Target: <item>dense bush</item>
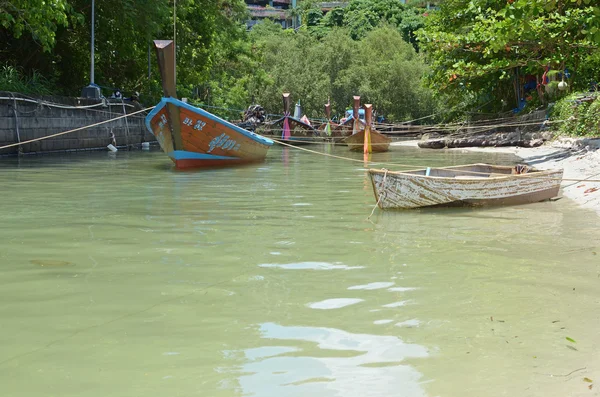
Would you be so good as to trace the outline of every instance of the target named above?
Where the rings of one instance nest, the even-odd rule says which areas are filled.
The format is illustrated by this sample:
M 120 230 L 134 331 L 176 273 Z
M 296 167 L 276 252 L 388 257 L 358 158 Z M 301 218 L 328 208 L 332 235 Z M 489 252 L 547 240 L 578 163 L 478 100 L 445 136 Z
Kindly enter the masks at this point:
M 600 137 L 600 96 L 597 92 L 589 93 L 591 92 L 583 93 L 580 92 L 571 94 L 556 102 L 551 113 L 551 120 L 556 122 L 556 128 L 560 135 L 583 137 Z

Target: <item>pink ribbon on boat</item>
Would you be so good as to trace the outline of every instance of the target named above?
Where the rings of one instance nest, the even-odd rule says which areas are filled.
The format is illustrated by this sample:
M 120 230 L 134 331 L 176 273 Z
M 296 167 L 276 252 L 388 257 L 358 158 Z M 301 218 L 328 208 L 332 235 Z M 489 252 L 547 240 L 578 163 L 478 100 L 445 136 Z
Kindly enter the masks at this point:
M 291 133 L 288 118 L 290 115 L 289 111 L 284 114 L 283 128 L 282 135 L 282 139 L 290 139 L 291 135 Z

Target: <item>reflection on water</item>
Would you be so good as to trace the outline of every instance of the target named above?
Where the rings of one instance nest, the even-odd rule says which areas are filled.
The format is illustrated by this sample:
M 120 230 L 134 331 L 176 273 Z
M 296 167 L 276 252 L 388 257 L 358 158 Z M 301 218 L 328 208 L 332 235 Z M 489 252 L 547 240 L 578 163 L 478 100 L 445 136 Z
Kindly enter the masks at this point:
M 358 303 L 363 301 L 363 299 L 355 298 L 334 298 L 308 304 L 308 307 L 315 309 L 335 309 L 340 308 Z
M 420 384 L 421 374 L 410 366 L 402 363 L 406 358 L 426 358 L 429 354 L 425 347 L 415 344 L 405 343 L 395 336 L 383 336 L 368 334 L 356 334 L 333 328 L 284 326 L 273 323 L 265 323 L 260 326 L 262 337 L 269 340 L 296 341 L 310 342 L 311 346 L 308 350 L 320 349 L 321 353 L 313 357 L 298 347 L 271 347 L 257 356 L 255 348 L 244 351 L 249 362 L 242 367 L 242 371 L 249 374 L 240 376 L 239 382 L 245 394 L 260 396 L 304 396 L 308 395 L 327 396 L 424 396 L 425 393 Z M 340 356 L 339 351 L 348 352 Z
M 30 157 L 0 160 L 0 184 L 4 186 L 0 225 L 0 383 L 3 397 L 50 396 L 73 397 L 137 396 L 306 396 L 446 396 L 451 397 L 593 395 L 583 377 L 600 380 L 599 318 L 600 237 L 596 215 L 576 208 L 567 200 L 516 207 L 484 209 L 442 209 L 376 213 L 367 220 L 375 203 L 365 170 L 356 164 L 274 147 L 263 165 L 198 172 L 176 172 L 162 153 L 152 152 Z M 390 153 L 373 155 L 373 160 L 434 166 L 480 162 L 512 164 L 513 157 L 393 148 Z M 347 155 L 345 148 L 331 148 L 333 154 Z
M 271 267 L 285 269 L 292 269 L 301 270 L 305 269 L 324 270 L 342 269 L 347 270 L 364 268 L 364 266 L 354 266 L 350 267 L 346 265 L 339 263 L 333 264 L 321 262 L 299 262 L 301 263 L 278 264 L 262 264 L 258 266 L 267 268 Z M 278 255 L 281 253 L 277 253 Z
M 371 290 L 387 288 L 392 286 L 396 283 L 392 282 L 375 282 L 365 285 L 359 285 L 353 286 L 346 288 L 349 290 Z

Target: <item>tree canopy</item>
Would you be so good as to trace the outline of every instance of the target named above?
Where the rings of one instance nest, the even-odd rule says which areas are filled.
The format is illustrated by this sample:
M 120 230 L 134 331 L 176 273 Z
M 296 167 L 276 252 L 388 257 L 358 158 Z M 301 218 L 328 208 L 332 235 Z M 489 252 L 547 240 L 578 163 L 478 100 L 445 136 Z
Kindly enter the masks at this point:
M 33 40 L 45 51 L 50 51 L 53 47 L 55 43 L 56 32 L 59 27 L 69 26 L 69 22 L 81 21 L 81 15 L 74 12 L 72 5 L 68 0 L 55 0 L 50 2 L 42 0 L 0 0 L 0 25 L 6 33 L 9 32 L 15 38 L 20 38 L 24 35 Z
M 551 89 L 557 78 L 566 79 L 572 89 L 586 89 L 600 71 L 600 7 L 592 0 L 444 0 L 437 10 L 427 10 L 393 0 L 349 0 L 346 6 L 323 13 L 317 0 L 302 0 L 293 14 L 301 17 L 302 25 L 294 29 L 284 29 L 276 23 L 267 20 L 247 31 L 245 23 L 248 16 L 244 0 L 177 0 L 177 32 L 178 94 L 207 105 L 236 110 L 223 116 L 238 117 L 240 110 L 253 103 L 261 104 L 271 113 L 281 113 L 281 93 L 289 91 L 311 117 L 321 117 L 323 105 L 330 99 L 334 113 L 341 114 L 350 104 L 352 95 L 361 95 L 391 121 L 418 118 L 436 112 L 436 98 L 444 102 L 446 108 L 468 109 L 485 107 L 488 111 L 507 110 L 520 104 L 522 77 L 533 78 L 537 94 L 529 95 L 543 103 L 559 92 Z M 36 89 L 48 91 L 44 86 L 51 86 L 59 93 L 76 96 L 90 80 L 90 52 L 91 0 L 0 0 L 0 65 L 7 78 L 0 80 L 7 87 L 35 82 Z M 162 94 L 151 39 L 173 39 L 173 4 L 162 0 L 103 0 L 96 2 L 95 43 L 96 82 L 107 90 L 118 88 L 127 93 L 139 90 L 142 100 L 154 101 Z M 15 81 L 15 67 L 28 77 Z
M 562 72 L 566 69 L 570 71 L 571 83 L 580 87 L 588 84 L 590 76 L 576 73 L 581 70 L 582 61 L 598 51 L 600 7 L 592 5 L 591 0 L 448 0 L 441 3 L 440 10 L 431 14 L 427 19 L 425 28 L 418 32 L 419 44 L 426 54 L 433 71 L 430 80 L 432 87 L 446 94 L 456 103 L 470 97 L 480 102 L 495 99 L 494 103 L 499 103 L 501 99 L 516 101 L 511 85 L 517 72 L 522 76 L 529 74 L 538 76 L 540 80 L 544 72 L 552 70 Z
M 28 75 L 36 71 L 43 75 L 63 93 L 72 95 L 79 92 L 90 80 L 91 0 L 0 0 L 0 64 L 14 65 Z M 154 53 L 149 54 L 151 39 L 173 39 L 173 4 L 162 0 L 104 0 L 95 2 L 95 60 L 96 82 L 107 89 L 116 88 L 129 92 L 138 91 L 155 94 L 160 92 Z M 183 66 L 178 69 L 178 78 L 182 92 L 187 94 L 210 78 L 211 69 L 218 55 L 236 43 L 236 39 L 244 30 L 243 21 L 247 18 L 244 0 L 178 0 L 177 5 L 177 49 L 178 63 Z M 150 74 L 155 77 L 148 78 L 150 54 Z
M 410 42 L 418 50 L 415 32 L 423 26 L 425 21 L 424 10 L 416 7 L 408 6 L 397 0 L 350 0 L 346 7 L 333 9 L 323 16 L 320 6 L 320 2 L 312 1 L 305 2 L 302 8 L 304 18 L 309 29 L 318 35 L 325 35 L 333 28 L 347 28 L 352 39 L 359 40 L 365 37 L 369 32 L 382 25 L 393 26 L 401 33 L 405 41 Z

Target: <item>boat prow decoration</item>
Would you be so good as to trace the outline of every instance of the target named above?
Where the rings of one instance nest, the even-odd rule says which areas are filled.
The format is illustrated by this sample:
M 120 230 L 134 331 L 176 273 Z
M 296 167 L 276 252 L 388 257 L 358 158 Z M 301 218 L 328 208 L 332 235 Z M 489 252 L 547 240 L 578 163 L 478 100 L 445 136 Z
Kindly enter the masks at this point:
M 282 97 L 284 113 L 282 117 L 270 123 L 265 127 L 269 132 L 268 136 L 288 144 L 298 145 L 322 142 L 320 131 L 314 128 L 313 126 L 302 120 L 291 116 L 290 109 L 290 93 L 283 93 Z

